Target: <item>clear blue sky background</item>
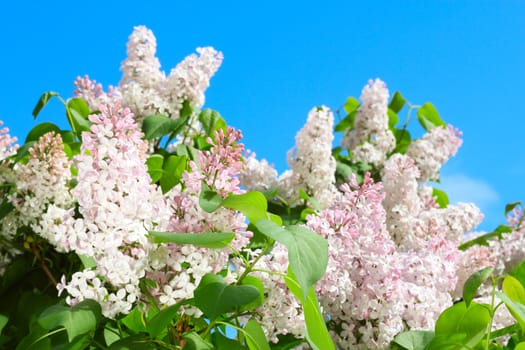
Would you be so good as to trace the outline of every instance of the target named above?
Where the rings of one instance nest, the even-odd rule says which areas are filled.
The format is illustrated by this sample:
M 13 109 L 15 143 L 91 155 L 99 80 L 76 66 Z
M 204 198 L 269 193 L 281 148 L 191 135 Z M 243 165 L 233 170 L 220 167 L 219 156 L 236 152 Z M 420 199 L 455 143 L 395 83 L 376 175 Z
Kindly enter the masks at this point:
M 87 74 L 106 85 L 119 83 L 121 74 L 118 67 L 125 56 L 127 38 L 135 25 L 146 25 L 156 34 L 161 65 L 167 72 L 197 47 L 210 45 L 224 52 L 225 60 L 207 92 L 206 106 L 219 110 L 231 125 L 243 130 L 246 146 L 275 164 L 280 171 L 286 169 L 285 153 L 294 143 L 294 135 L 302 126 L 311 107 L 322 104 L 337 109 L 349 95 L 358 97 L 363 86 L 370 78 L 381 77 L 392 91 L 400 90 L 414 105 L 429 101 L 436 105 L 443 118 L 464 131 L 464 145 L 457 156 L 443 168 L 442 187 L 448 191 L 452 201 L 474 201 L 488 216 L 481 229 L 489 230 L 503 221 L 503 207 L 507 202 L 525 199 L 525 157 L 523 144 L 525 127 L 524 93 L 525 63 L 525 2 L 517 0 L 425 1 L 201 1 L 94 1 L 4 2 L 0 5 L 0 30 L 2 41 L 0 52 L 0 118 L 21 140 L 35 123 L 31 116 L 32 108 L 42 92 L 54 89 L 66 97 L 71 95 L 75 76 Z M 56 101 L 38 118 L 63 123 L 63 111 Z

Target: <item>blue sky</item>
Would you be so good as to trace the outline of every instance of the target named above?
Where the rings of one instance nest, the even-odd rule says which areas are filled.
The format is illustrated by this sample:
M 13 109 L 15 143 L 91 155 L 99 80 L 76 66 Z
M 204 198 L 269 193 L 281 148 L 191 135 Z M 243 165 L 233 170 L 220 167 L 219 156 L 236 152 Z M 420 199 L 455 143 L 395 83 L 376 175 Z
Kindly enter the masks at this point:
M 348 96 L 358 96 L 367 79 L 381 77 L 392 91 L 400 90 L 411 103 L 434 102 L 443 119 L 464 131 L 464 144 L 457 156 L 442 169 L 442 183 L 453 201 L 475 201 L 488 216 L 481 228 L 487 231 L 503 221 L 503 206 L 508 202 L 525 199 L 525 157 L 522 134 L 525 130 L 524 90 L 522 86 L 525 75 L 525 2 L 517 0 L 426 1 L 263 1 L 176 1 L 167 2 L 102 1 L 4 2 L 0 7 L 0 30 L 2 37 L 0 60 L 0 118 L 21 140 L 35 123 L 31 116 L 32 109 L 41 92 L 55 90 L 65 97 L 71 96 L 75 76 L 87 74 L 105 85 L 118 83 L 121 75 L 119 68 L 125 54 L 127 38 L 135 25 L 147 25 L 157 36 L 159 58 L 164 71 L 168 71 L 198 46 L 213 46 L 224 53 L 225 60 L 207 92 L 206 106 L 219 110 L 230 124 L 243 130 L 245 146 L 271 162 L 281 171 L 286 168 L 286 152 L 294 143 L 294 136 L 306 120 L 307 113 L 313 106 L 324 104 L 334 109 L 338 108 Z M 63 124 L 63 110 L 55 102 L 38 118 Z

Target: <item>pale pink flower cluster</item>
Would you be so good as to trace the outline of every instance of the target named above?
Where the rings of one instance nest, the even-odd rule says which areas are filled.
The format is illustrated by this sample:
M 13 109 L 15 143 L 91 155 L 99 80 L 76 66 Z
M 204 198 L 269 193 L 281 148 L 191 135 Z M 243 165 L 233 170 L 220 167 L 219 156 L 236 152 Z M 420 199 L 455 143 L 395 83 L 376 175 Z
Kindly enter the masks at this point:
M 0 130 L 0 161 L 4 161 L 7 158 L 15 153 L 19 145 L 16 145 L 17 139 L 16 137 L 11 137 L 9 133 L 9 128 L 5 127 Z M 0 126 L 2 126 L 4 122 L 0 121 Z
M 238 176 L 242 165 L 241 157 L 243 150 L 243 145 L 238 143 L 242 136 L 240 132 L 228 127 L 226 132 L 219 130 L 214 134 L 214 139 L 208 138 L 208 143 L 212 145 L 211 150 L 199 152 L 199 161 L 190 163 L 191 170 L 184 173 L 182 183 L 173 188 L 167 195 L 171 202 L 172 213 L 167 231 L 174 233 L 235 232 L 235 237 L 231 244 L 235 249 L 239 250 L 247 244 L 252 234 L 247 231 L 246 219 L 244 215 L 236 211 L 221 207 L 211 213 L 204 211 L 199 204 L 199 196 L 201 192 L 203 183 L 224 198 L 230 194 L 238 194 L 243 193 L 239 186 Z M 183 299 L 193 297 L 193 292 L 205 274 L 218 272 L 226 267 L 231 249 L 206 249 L 188 245 L 167 244 L 156 251 L 152 257 L 152 266 L 156 269 L 147 276 L 157 282 L 159 288 L 153 292 L 162 305 L 169 306 Z
M 70 183 L 72 176 L 70 169 L 71 164 L 64 151 L 64 145 L 60 135 L 50 132 L 40 137 L 29 151 L 29 157 L 27 163 L 17 163 L 14 169 L 17 187 L 15 193 L 10 196 L 10 201 L 16 208 L 19 225 L 31 227 L 35 232 L 54 243 L 54 231 L 41 223 L 41 218 L 45 216 L 56 207 L 61 208 L 69 208 L 74 204 L 74 199 L 69 190 Z
M 353 128 L 344 135 L 342 140 L 342 144 L 348 151 L 352 153 L 354 161 L 360 161 L 369 163 L 378 166 L 382 165 L 385 161 L 388 154 L 395 148 L 396 144 L 395 137 L 389 128 L 388 105 L 389 92 L 384 82 L 377 78 L 375 81 L 370 80 L 368 84 L 362 89 L 361 99 L 362 103 L 356 112 Z
M 133 110 L 139 120 L 153 114 L 165 114 L 177 119 L 184 101 L 189 101 L 193 105 L 199 108 L 204 104 L 204 91 L 208 88 L 210 80 L 222 63 L 223 58 L 222 54 L 210 47 L 196 49 L 199 55 L 193 54 L 187 57 L 173 69 L 167 77 L 160 69 L 160 64 L 156 56 L 156 40 L 152 32 L 144 26 L 137 26 L 129 38 L 127 52 L 128 56 L 121 65 L 123 76 L 119 85 L 125 104 Z
M 112 104 L 122 100 L 122 97 L 120 93 L 119 89 L 109 85 L 108 92 L 104 92 L 102 84 L 99 83 L 95 80 L 91 80 L 87 74 L 83 77 L 77 77 L 73 85 L 75 86 L 74 95 L 83 99 L 84 99 L 92 111 L 96 111 L 100 105 L 105 104 Z
M 455 155 L 462 143 L 461 137 L 462 133 L 449 124 L 447 127 L 436 127 L 427 132 L 422 138 L 412 141 L 408 147 L 406 154 L 413 159 L 420 172 L 419 180 L 423 181 L 439 179 L 439 171 L 442 165 L 447 162 L 449 158 Z
M 66 300 L 71 306 L 86 298 L 95 299 L 101 304 L 104 316 L 110 317 L 129 312 L 134 302 L 140 297 L 139 282 L 148 267 L 148 257 L 150 246 L 147 236 L 149 229 L 162 229 L 166 226 L 169 218 L 169 210 L 159 189 L 152 184 L 145 164 L 148 145 L 143 139 L 130 111 L 117 103 L 113 105 L 100 105 L 100 114 L 91 115 L 89 119 L 93 124 L 89 133 L 83 133 L 82 138 L 81 154 L 74 159 L 78 170 L 77 185 L 72 191 L 78 202 L 81 218 L 75 218 L 72 210 L 57 211 L 52 220 L 55 224 L 57 233 L 63 233 L 64 237 L 61 242 L 63 248 L 94 259 L 97 267 L 76 272 L 68 283 L 63 279 L 57 287 L 60 293 L 65 290 L 68 294 Z
M 277 178 L 277 172 L 264 160 L 260 161 L 256 160 L 254 155 L 247 157 L 246 164 L 241 174 L 242 185 L 249 190 L 260 190 L 279 189 L 279 194 L 292 205 L 297 204 L 300 199 L 298 190 L 302 189 L 319 203 L 321 207 L 328 207 L 334 199 L 337 190 L 335 186 L 335 176 L 336 162 L 332 155 L 333 127 L 333 113 L 325 106 L 313 108 L 309 113 L 306 124 L 296 135 L 296 147 L 288 152 L 288 163 L 291 168 Z

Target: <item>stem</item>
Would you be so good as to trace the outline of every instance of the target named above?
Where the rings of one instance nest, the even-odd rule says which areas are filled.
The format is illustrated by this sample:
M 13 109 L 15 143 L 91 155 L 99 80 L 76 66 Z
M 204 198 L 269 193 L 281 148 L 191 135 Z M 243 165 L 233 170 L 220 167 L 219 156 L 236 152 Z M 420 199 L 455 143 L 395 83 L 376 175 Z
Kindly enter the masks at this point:
M 237 280 L 237 284 L 240 284 L 245 277 L 251 272 L 254 271 L 254 268 L 257 262 L 265 255 L 270 251 L 273 246 L 274 245 L 266 245 L 266 246 L 262 253 L 254 260 L 252 264 L 247 264 L 247 266 L 245 270 Z
M 495 299 L 495 294 L 497 286 L 497 281 L 491 274 L 492 287 L 491 300 L 491 304 L 490 319 L 489 324 L 487 327 L 487 335 L 485 347 L 485 350 L 488 350 L 489 348 L 491 333 L 494 317 L 497 307 L 495 309 L 494 305 Z
M 39 251 L 36 246 L 35 244 L 31 243 L 30 246 L 31 250 L 35 256 L 39 261 L 44 272 L 52 284 L 56 286 L 58 283 L 56 279 L 51 272 L 45 262 L 42 258 Z

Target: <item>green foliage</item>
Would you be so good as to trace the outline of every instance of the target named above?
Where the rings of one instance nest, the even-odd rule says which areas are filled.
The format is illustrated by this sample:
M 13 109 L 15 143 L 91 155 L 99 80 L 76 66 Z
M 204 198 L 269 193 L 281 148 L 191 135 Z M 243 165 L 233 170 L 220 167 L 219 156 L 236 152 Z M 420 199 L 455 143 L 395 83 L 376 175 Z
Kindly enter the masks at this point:
M 418 120 L 423 128 L 428 131 L 436 127 L 445 127 L 446 123 L 442 120 L 437 110 L 433 104 L 426 102 L 418 109 L 417 114 Z
M 487 267 L 478 271 L 469 277 L 465 283 L 463 289 L 463 300 L 468 308 L 474 298 L 479 287 L 492 275 L 494 268 L 492 267 Z
M 232 241 L 235 236 L 234 233 L 217 232 L 201 233 L 176 233 L 166 232 L 150 231 L 149 234 L 155 243 L 166 243 L 187 244 L 191 244 L 199 247 L 210 248 L 224 248 Z

